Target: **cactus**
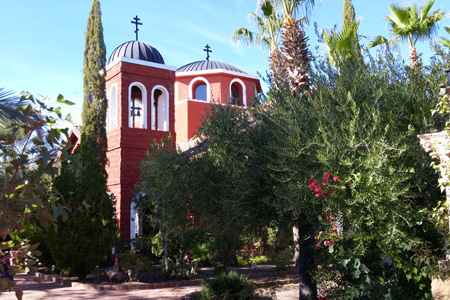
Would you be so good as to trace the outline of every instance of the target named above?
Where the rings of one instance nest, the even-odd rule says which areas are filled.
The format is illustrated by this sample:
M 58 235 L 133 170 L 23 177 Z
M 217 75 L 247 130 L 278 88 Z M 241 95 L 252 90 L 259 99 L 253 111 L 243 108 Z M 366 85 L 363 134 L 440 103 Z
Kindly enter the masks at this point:
M 198 263 L 196 262 L 193 263 L 181 257 L 181 254 L 172 258 L 163 258 L 162 262 L 161 277 L 168 279 L 189 279 L 193 278 L 197 275 L 198 267 Z

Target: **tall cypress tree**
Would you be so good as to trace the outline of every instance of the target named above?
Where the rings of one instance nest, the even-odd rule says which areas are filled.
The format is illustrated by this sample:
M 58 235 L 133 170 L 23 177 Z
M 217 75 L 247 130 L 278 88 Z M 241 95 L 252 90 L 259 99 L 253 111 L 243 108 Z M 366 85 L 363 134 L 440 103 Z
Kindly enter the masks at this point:
M 83 147 L 91 149 L 93 153 L 89 153 L 89 157 L 93 154 L 97 157 L 98 164 L 104 168 L 106 161 L 106 150 L 107 146 L 106 131 L 106 116 L 107 104 L 105 90 L 105 82 L 106 48 L 104 43 L 102 22 L 101 21 L 101 13 L 99 0 L 93 0 L 92 7 L 89 15 L 85 40 L 85 46 L 83 64 L 83 75 L 84 97 L 82 116 L 83 125 L 80 129 L 82 135 L 81 140 Z M 82 155 L 87 154 L 82 151 Z
M 62 165 L 61 174 L 55 181 L 55 187 L 74 210 L 67 221 L 59 224 L 58 231 L 49 233 L 47 241 L 52 255 L 58 267 L 83 278 L 97 265 L 104 263 L 113 245 L 116 231 L 114 203 L 107 192 L 107 175 L 105 170 L 107 141 L 106 134 L 106 118 L 107 102 L 105 92 L 105 82 L 104 73 L 106 60 L 99 0 L 93 0 L 92 7 L 88 19 L 84 57 L 84 97 L 82 117 L 83 124 L 80 129 L 81 135 L 81 146 L 76 150 L 80 157 L 81 167 L 73 168 L 66 165 Z
M 343 19 L 343 28 L 346 28 L 351 25 L 355 23 L 355 13 L 354 8 L 351 2 L 351 0 L 344 0 Z

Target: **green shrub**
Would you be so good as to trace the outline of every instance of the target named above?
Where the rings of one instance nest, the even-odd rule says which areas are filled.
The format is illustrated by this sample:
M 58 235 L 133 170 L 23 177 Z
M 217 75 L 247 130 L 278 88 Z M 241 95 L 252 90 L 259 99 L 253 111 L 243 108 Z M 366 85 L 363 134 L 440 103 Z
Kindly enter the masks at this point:
M 237 256 L 237 261 L 239 266 L 244 267 L 249 265 L 250 263 L 250 258 L 247 256 Z
M 289 248 L 284 250 L 277 253 L 269 253 L 268 256 L 268 261 L 276 265 L 276 269 L 279 271 L 283 271 L 288 269 L 289 265 L 291 265 L 293 261 L 293 252 L 291 248 Z
M 223 264 L 217 264 L 214 269 L 214 275 L 220 275 L 225 273 L 229 273 L 229 270 L 227 266 Z
M 237 300 L 252 299 L 255 293 L 255 285 L 247 276 L 239 275 L 234 271 L 222 274 L 213 279 L 206 280 L 202 280 L 201 298 L 205 300 L 214 300 L 218 299 L 223 300 Z
M 257 263 L 255 264 L 263 263 L 267 263 L 269 259 L 268 258 L 268 257 L 263 255 L 254 257 L 252 258 L 249 257 L 244 255 L 245 256 L 237 256 L 237 261 L 239 266 L 244 267 L 251 265 Z
M 198 263 L 196 262 L 192 263 L 189 261 L 183 258 L 179 255 L 180 256 L 174 256 L 173 259 L 169 258 L 162 258 L 161 276 L 166 279 L 191 279 L 197 275 L 198 267 Z
M 150 258 L 146 256 L 136 252 L 133 250 L 129 250 L 119 255 L 119 261 L 122 267 L 125 272 L 130 269 L 132 270 L 132 279 L 135 280 L 139 278 L 139 276 L 146 272 L 150 272 L 152 267 L 152 263 Z
M 250 258 L 249 261 L 251 264 L 258 263 L 267 263 L 268 261 L 268 257 L 263 255 L 259 256 L 257 256 L 253 258 Z
M 214 250 L 212 249 L 212 245 L 210 241 L 207 242 L 199 243 L 194 244 L 190 253 L 191 255 L 192 260 L 197 262 L 201 265 L 206 266 L 210 266 L 213 264 L 214 258 Z

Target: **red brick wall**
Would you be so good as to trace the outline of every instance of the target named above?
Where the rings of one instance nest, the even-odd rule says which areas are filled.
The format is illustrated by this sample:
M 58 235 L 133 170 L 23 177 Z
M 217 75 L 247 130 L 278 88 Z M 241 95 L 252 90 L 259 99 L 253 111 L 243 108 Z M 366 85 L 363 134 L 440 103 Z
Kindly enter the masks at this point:
M 250 106 L 252 98 L 256 96 L 261 91 L 261 87 L 259 79 L 255 79 L 231 74 L 225 73 L 213 73 L 211 74 L 182 76 L 178 75 L 176 79 L 176 103 L 189 97 L 189 85 L 192 80 L 197 77 L 203 77 L 209 82 L 211 91 L 210 96 L 212 101 L 219 102 L 224 104 L 228 102 L 230 98 L 230 84 L 233 79 L 239 79 L 243 81 L 246 88 L 246 95 L 247 105 Z
M 130 201 L 134 193 L 134 186 L 139 180 L 139 169 L 140 163 L 144 157 L 144 153 L 148 148 L 154 139 L 158 141 L 170 134 L 176 143 L 176 136 L 174 128 L 175 124 L 174 93 L 174 88 L 175 72 L 173 71 L 155 68 L 129 63 L 120 62 L 106 72 L 106 86 L 108 93 L 113 83 L 117 84 L 118 94 L 118 128 L 112 131 L 108 132 L 108 148 L 107 155 L 109 162 L 106 170 L 108 174 L 108 188 L 114 194 L 116 201 L 116 214 L 122 238 L 129 238 L 130 230 Z M 138 82 L 144 85 L 147 91 L 147 108 L 148 110 L 147 129 L 135 128 L 128 128 L 128 94 L 129 86 L 134 82 Z M 151 130 L 151 91 L 157 84 L 165 87 L 169 94 L 169 132 Z
M 247 106 L 251 106 L 252 98 L 262 91 L 259 80 L 225 73 L 213 73 L 213 74 L 178 76 L 175 83 L 176 89 L 176 115 L 175 124 L 177 133 L 181 133 L 177 137 L 177 142 L 182 143 L 186 142 L 196 134 L 201 123 L 203 115 L 206 115 L 208 108 L 211 104 L 209 102 L 185 101 L 189 96 L 189 85 L 192 80 L 197 77 L 203 77 L 209 81 L 211 93 L 211 102 L 226 104 L 230 101 L 230 84 L 233 79 L 240 79 L 244 84 L 246 88 L 246 92 Z

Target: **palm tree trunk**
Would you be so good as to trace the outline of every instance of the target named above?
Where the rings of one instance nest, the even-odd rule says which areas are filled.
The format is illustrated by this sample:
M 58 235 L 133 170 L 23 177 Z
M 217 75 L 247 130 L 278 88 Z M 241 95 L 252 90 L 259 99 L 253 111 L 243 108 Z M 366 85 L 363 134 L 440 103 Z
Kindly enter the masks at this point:
M 272 82 L 273 86 L 277 89 L 280 89 L 284 83 L 287 77 L 287 73 L 286 68 L 284 63 L 284 59 L 281 53 L 278 49 L 279 48 L 274 48 L 271 53 L 269 59 L 270 63 L 269 65 L 272 78 Z
M 284 65 L 287 71 L 287 79 L 290 84 L 290 89 L 293 94 L 302 92 L 309 89 L 310 83 L 308 72 L 311 59 L 311 55 L 309 51 L 308 37 L 297 22 L 293 18 L 289 18 L 283 25 L 282 30 L 282 45 L 281 50 L 283 53 Z
M 409 56 L 410 66 L 412 70 L 418 70 L 420 67 L 420 63 L 419 58 L 417 54 L 416 48 L 414 46 L 410 46 L 409 49 Z

